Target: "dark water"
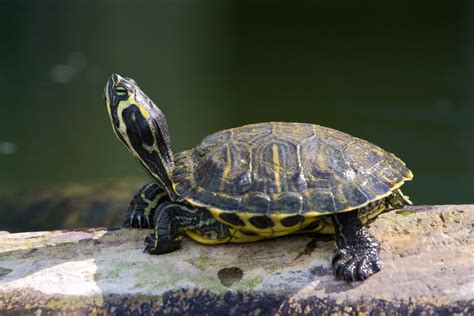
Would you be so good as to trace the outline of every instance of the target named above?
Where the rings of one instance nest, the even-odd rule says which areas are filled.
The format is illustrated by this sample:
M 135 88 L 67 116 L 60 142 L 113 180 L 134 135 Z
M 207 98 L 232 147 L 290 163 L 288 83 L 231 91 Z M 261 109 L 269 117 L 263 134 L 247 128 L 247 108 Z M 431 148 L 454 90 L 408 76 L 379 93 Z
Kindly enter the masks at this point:
M 71 183 L 144 176 L 143 172 L 113 135 L 102 99 L 102 89 L 111 72 L 134 77 L 144 90 L 160 105 L 168 120 L 174 152 L 192 147 L 208 134 L 221 129 L 260 121 L 290 121 L 309 122 L 332 127 L 371 141 L 401 157 L 414 172 L 415 180 L 405 186 L 405 191 L 417 204 L 472 203 L 474 199 L 474 8 L 472 1 L 399 3 L 395 6 L 369 1 L 362 5 L 347 1 L 256 1 L 155 1 L 128 2 L 122 1 L 3 1 L 0 5 L 2 44 L 0 52 L 0 189 L 3 193 Z

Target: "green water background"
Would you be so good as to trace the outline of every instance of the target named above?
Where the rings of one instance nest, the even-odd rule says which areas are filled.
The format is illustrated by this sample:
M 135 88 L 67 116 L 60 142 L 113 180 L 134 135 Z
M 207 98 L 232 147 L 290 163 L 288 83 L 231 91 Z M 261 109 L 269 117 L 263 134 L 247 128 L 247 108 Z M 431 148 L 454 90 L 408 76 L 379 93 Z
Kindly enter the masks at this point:
M 0 192 L 15 192 L 70 183 L 145 177 L 144 173 L 113 134 L 102 99 L 103 86 L 112 72 L 133 77 L 167 116 L 173 150 L 177 152 L 192 147 L 208 134 L 226 128 L 262 121 L 293 121 L 314 123 L 331 127 L 370 141 L 400 156 L 414 172 L 415 180 L 405 186 L 405 191 L 418 204 L 474 203 L 474 1 L 381 3 L 374 1 L 355 3 L 351 1 L 188 1 L 5 1 L 0 4 L 2 43 L 0 53 Z

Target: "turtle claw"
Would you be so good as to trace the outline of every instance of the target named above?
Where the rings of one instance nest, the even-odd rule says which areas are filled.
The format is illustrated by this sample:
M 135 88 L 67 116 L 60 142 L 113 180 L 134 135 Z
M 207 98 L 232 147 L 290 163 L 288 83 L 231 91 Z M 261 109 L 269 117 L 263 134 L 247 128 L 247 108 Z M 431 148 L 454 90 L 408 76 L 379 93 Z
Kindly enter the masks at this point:
M 344 249 L 345 248 L 336 250 L 332 260 L 332 264 L 336 272 L 337 276 L 347 281 L 360 281 L 366 279 L 373 274 L 378 272 L 382 267 L 382 263 L 378 256 L 378 252 L 371 249 L 358 250 Z
M 146 215 L 143 211 L 138 211 L 136 210 L 131 212 L 129 210 L 126 214 L 123 225 L 122 226 L 126 228 L 150 229 L 153 228 L 154 224 L 153 223 L 153 219 L 150 215 Z
M 146 252 L 152 254 L 163 254 L 172 252 L 177 250 L 181 248 L 181 238 L 175 239 L 176 240 L 159 241 L 155 238 L 155 234 L 151 234 L 145 238 L 145 247 L 144 252 Z

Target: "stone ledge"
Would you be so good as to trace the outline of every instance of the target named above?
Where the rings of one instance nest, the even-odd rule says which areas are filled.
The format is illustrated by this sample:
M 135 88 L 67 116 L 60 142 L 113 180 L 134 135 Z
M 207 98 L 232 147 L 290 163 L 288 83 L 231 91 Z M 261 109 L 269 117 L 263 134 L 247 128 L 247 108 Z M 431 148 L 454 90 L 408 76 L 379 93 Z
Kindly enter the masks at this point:
M 7 234 L 0 234 L 0 310 L 6 313 L 30 312 L 78 313 L 165 313 L 254 314 L 331 313 L 352 314 L 369 312 L 445 314 L 460 313 L 474 314 L 474 205 L 448 205 L 444 206 L 418 206 L 384 214 L 371 224 L 370 231 L 381 241 L 384 269 L 364 282 L 348 283 L 335 279 L 329 261 L 336 244 L 328 237 L 292 236 L 248 244 L 207 246 L 185 239 L 181 250 L 161 256 L 151 256 L 142 252 L 144 238 L 148 232 L 135 230 L 93 229 Z

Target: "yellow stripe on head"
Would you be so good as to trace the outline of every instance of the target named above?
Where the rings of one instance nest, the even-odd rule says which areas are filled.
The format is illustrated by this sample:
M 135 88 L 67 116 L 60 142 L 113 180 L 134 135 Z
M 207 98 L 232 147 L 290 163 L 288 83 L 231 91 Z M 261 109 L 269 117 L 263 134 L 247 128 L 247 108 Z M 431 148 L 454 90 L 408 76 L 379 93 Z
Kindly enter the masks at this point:
M 156 106 L 150 98 L 144 94 L 133 79 L 122 77 L 113 73 L 106 86 L 105 91 L 105 99 L 109 116 L 115 133 L 119 139 L 152 177 L 165 189 L 172 199 L 176 197 L 171 182 L 171 176 L 173 164 L 173 155 L 170 148 L 167 124 L 164 116 L 160 109 Z

